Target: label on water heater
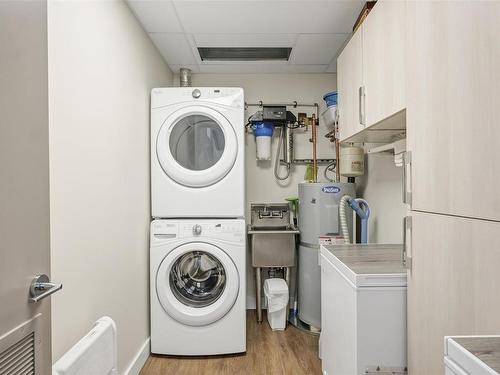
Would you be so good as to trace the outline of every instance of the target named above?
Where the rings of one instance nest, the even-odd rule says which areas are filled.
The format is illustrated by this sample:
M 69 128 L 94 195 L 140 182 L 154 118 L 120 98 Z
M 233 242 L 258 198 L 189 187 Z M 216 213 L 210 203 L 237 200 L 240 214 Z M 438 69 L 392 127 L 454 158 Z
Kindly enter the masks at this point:
M 338 193 L 340 192 L 340 188 L 336 186 L 326 186 L 322 188 L 322 191 L 325 193 Z

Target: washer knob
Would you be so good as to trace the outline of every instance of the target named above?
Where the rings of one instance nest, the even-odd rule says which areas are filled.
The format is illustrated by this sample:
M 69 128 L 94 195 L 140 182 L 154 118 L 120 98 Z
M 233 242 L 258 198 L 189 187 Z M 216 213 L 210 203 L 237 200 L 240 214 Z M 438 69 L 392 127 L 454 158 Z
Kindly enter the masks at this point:
M 197 99 L 201 97 L 201 91 L 198 89 L 194 89 L 196 90 L 193 90 L 192 94 L 193 98 Z
M 193 226 L 192 231 L 194 235 L 200 235 L 202 231 L 202 226 L 198 224 L 197 224 Z

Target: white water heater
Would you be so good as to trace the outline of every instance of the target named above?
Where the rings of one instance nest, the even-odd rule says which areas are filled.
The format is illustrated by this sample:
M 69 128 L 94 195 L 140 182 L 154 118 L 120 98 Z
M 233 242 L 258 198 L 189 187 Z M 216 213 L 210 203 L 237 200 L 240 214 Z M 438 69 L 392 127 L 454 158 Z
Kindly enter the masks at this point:
M 311 183 L 303 182 L 298 185 L 299 199 L 299 224 L 300 238 L 298 266 L 298 317 L 301 322 L 318 329 L 321 327 L 321 304 L 320 271 L 318 253 L 320 236 L 326 236 L 341 235 L 340 227 L 339 206 L 341 198 L 345 195 L 355 197 L 355 185 L 351 183 Z M 352 233 L 352 209 L 347 212 L 350 233 Z

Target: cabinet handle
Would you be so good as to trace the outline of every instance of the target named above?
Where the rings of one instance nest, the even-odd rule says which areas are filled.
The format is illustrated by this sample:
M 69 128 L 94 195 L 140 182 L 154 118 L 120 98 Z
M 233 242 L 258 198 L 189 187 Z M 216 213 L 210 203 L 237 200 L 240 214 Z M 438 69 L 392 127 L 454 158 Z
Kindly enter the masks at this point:
M 412 217 L 410 216 L 405 216 L 403 219 L 403 266 L 407 269 L 411 270 L 412 266 L 412 260 L 411 253 L 409 256 L 408 251 L 408 244 L 407 231 L 411 231 L 412 227 Z M 411 237 L 410 240 L 411 242 Z
M 362 124 L 363 124 L 363 114 L 361 110 L 361 102 L 362 88 L 363 87 L 359 86 L 358 93 L 358 107 L 359 123 Z
M 408 166 L 412 167 L 411 166 L 411 151 L 408 151 L 403 153 L 403 170 L 402 193 L 402 197 L 403 203 L 407 204 L 411 206 L 412 202 L 412 194 L 411 189 L 409 192 L 408 189 Z M 411 184 L 411 179 L 410 182 Z
M 359 123 L 364 126 L 366 125 L 365 116 L 365 88 L 364 86 L 360 86 L 358 92 L 358 99 L 359 119 Z

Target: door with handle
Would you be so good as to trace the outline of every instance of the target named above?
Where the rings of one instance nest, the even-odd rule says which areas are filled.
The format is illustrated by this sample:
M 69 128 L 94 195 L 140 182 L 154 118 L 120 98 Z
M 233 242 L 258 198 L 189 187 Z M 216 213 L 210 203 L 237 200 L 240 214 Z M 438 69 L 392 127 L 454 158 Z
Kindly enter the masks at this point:
M 0 123 L 0 327 L 0 374 L 28 374 L 45 375 L 51 373 L 51 342 L 50 295 L 63 286 L 50 283 L 49 218 L 49 167 L 47 45 L 47 5 L 45 1 L 27 2 L 0 2 L 0 82 L 0 112 L 2 116 Z

